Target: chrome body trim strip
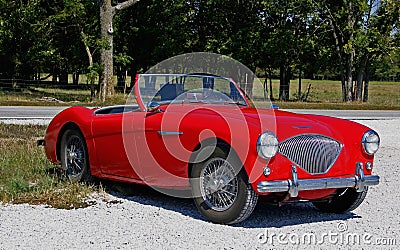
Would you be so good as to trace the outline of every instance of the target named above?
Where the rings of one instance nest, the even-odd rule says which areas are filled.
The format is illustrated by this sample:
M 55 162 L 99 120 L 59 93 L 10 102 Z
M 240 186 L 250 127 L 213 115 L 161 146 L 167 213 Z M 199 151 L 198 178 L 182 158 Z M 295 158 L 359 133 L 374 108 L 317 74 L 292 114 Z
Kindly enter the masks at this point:
M 180 131 L 175 132 L 169 131 L 158 131 L 158 134 L 163 136 L 166 135 L 181 135 L 184 133 Z

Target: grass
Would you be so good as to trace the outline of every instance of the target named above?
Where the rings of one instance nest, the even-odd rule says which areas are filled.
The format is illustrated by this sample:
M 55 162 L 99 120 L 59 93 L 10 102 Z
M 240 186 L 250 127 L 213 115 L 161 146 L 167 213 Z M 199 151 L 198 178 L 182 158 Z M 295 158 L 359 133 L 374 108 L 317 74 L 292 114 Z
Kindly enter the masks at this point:
M 92 102 L 90 100 L 90 90 L 73 90 L 50 88 L 32 87 L 20 89 L 6 90 L 0 91 L 0 106 L 61 106 L 84 105 L 101 106 L 117 104 L 125 104 L 128 94 L 116 93 L 114 98 L 106 101 L 106 104 L 96 100 Z
M 100 187 L 79 183 L 73 183 L 68 180 L 58 166 L 53 166 L 46 158 L 43 148 L 36 146 L 36 139 L 41 138 L 45 132 L 45 126 L 35 125 L 8 125 L 0 123 L 0 150 L 1 154 L 0 163 L 0 201 L 4 203 L 9 203 L 18 204 L 22 203 L 37 204 L 45 204 L 57 208 L 68 209 L 86 207 L 91 203 L 84 200 L 88 195 L 96 191 L 100 191 Z
M 298 102 L 294 96 L 298 91 L 298 80 L 292 80 L 290 86 L 290 102 L 272 101 L 275 103 L 281 108 L 304 109 L 349 109 L 360 110 L 364 109 L 381 110 L 400 110 L 400 83 L 396 82 L 381 82 L 371 81 L 369 87 L 369 102 L 358 102 L 342 103 L 341 83 L 339 81 L 321 80 L 316 80 L 302 79 L 302 92 L 305 92 L 311 83 L 310 93 L 307 102 Z M 263 92 L 261 84 L 256 84 L 253 89 L 255 104 L 259 107 L 265 107 L 270 104 L 263 102 Z M 273 80 L 273 92 L 274 98 L 278 98 L 279 94 L 279 80 Z
M 310 93 L 306 102 L 297 102 L 295 95 L 298 91 L 298 84 L 297 80 L 292 80 L 290 86 L 290 102 L 273 101 L 281 108 L 316 109 L 373 109 L 377 110 L 381 109 L 396 110 L 400 110 L 400 83 L 392 82 L 370 82 L 369 91 L 369 101 L 365 103 L 361 102 L 342 103 L 341 84 L 339 81 L 324 80 L 316 80 L 302 79 L 302 92 L 305 92 L 311 83 Z M 86 90 L 70 90 L 51 88 L 30 87 L 10 90 L 0 90 L 0 105 L 11 106 L 9 105 L 24 106 L 66 106 L 79 105 L 102 106 L 125 104 L 127 96 L 121 93 L 117 93 L 114 98 L 107 100 L 105 104 L 98 101 L 90 102 L 90 91 Z M 253 88 L 253 99 L 258 107 L 266 107 L 270 105 L 263 101 L 263 89 L 261 83 L 256 83 Z M 273 80 L 273 92 L 274 98 L 278 98 L 279 88 L 279 80 Z

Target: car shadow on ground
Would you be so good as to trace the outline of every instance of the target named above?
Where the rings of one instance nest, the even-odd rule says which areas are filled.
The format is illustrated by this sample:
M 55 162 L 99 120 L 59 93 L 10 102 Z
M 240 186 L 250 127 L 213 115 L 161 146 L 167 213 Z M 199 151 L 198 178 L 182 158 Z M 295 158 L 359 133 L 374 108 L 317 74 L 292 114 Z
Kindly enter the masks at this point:
M 287 226 L 297 225 L 321 222 L 342 220 L 346 220 L 361 217 L 351 212 L 342 214 L 324 213 L 316 209 L 310 202 L 302 203 L 286 203 L 281 206 L 271 204 L 260 199 L 258 204 L 250 217 L 243 222 L 233 225 L 233 227 L 246 228 L 281 228 Z M 172 197 L 159 192 L 149 187 L 145 186 L 107 182 L 105 186 L 108 193 L 121 199 L 146 205 L 154 206 L 179 213 L 197 220 L 206 221 L 197 209 L 192 199 Z
M 259 201 L 254 211 L 249 219 L 235 225 L 235 227 L 252 228 L 281 228 L 287 226 L 299 225 L 304 224 L 342 220 L 346 220 L 354 218 L 361 218 L 352 212 L 350 212 L 341 214 L 327 213 L 322 212 L 315 208 L 310 202 L 292 203 L 286 203 L 281 206 L 271 204 L 264 201 Z

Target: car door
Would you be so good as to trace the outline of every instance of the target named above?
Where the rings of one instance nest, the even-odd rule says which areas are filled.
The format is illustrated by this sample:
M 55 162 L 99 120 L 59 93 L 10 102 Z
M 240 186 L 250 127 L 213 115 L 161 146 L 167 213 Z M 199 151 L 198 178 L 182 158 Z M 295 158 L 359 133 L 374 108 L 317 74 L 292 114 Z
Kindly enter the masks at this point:
M 97 162 L 98 160 L 102 173 L 115 176 L 138 179 L 139 177 L 127 156 L 125 143 L 127 144 L 129 149 L 135 153 L 135 149 L 134 141 L 124 143 L 124 135 L 127 131 L 123 131 L 122 121 L 124 116 L 128 116 L 128 113 L 120 114 L 104 114 L 96 115 L 92 124 L 93 139 L 95 143 Z
M 131 125 L 125 126 L 133 128 L 130 133 L 126 133 L 125 138 L 126 141 L 135 141 L 137 156 L 133 154 L 127 158 L 133 159 L 133 164 L 136 172 L 148 185 L 166 187 L 170 187 L 187 186 L 187 161 L 190 155 L 184 153 L 188 151 L 183 148 L 180 140 L 184 133 L 176 126 L 177 120 L 174 120 L 175 124 L 170 124 L 164 120 L 165 112 L 143 112 L 141 118 L 137 115 L 131 120 Z

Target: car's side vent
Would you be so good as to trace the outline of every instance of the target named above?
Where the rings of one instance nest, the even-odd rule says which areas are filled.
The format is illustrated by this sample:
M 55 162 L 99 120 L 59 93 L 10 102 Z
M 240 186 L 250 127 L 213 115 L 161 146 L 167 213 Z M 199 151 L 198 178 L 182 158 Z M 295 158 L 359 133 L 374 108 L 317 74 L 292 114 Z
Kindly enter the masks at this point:
M 341 152 L 342 146 L 339 142 L 331 138 L 320 135 L 308 134 L 291 137 L 279 143 L 279 153 L 286 157 L 295 164 L 312 174 L 319 174 L 326 173 L 336 160 Z

